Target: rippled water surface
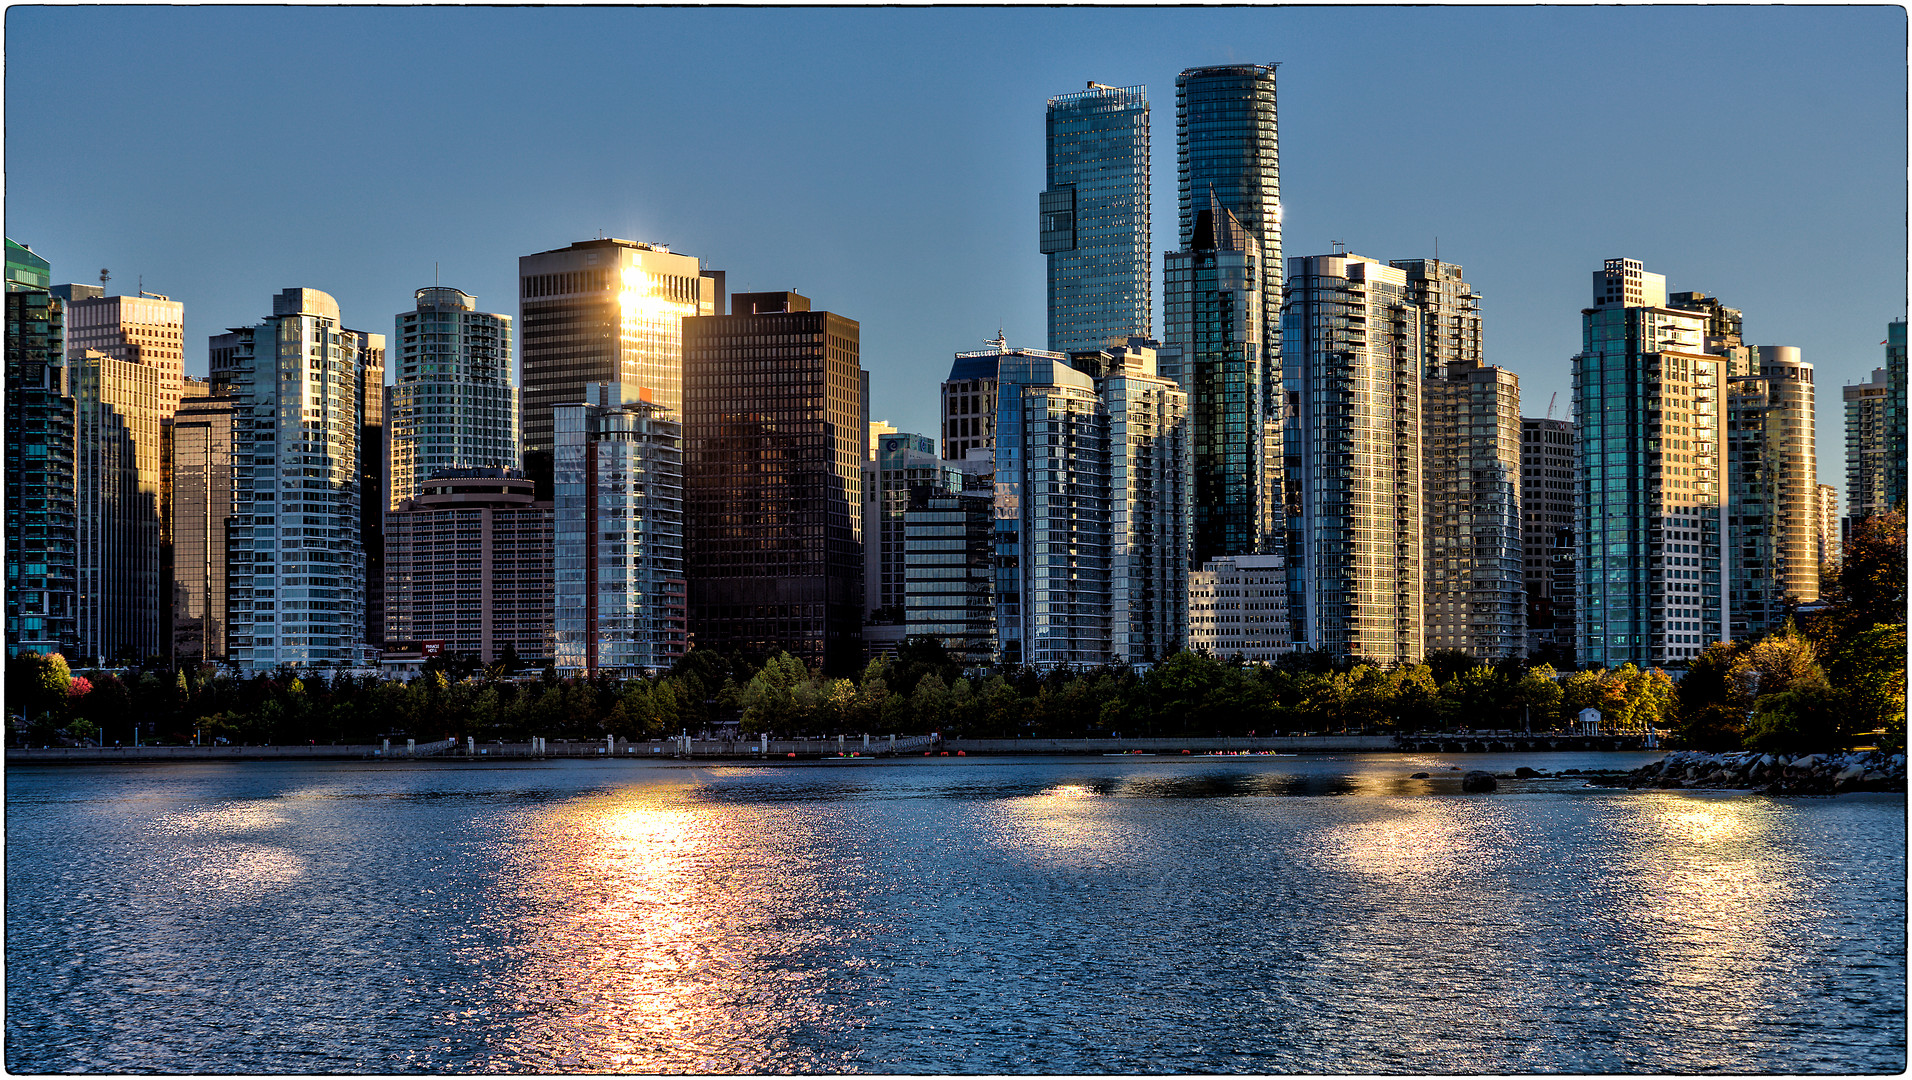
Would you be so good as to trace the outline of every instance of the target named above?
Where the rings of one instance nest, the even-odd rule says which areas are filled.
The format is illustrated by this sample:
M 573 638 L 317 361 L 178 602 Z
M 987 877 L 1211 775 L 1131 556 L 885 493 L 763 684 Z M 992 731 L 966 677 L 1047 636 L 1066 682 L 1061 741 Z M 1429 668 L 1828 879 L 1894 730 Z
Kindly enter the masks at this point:
M 1495 795 L 1462 795 L 1450 766 L 1629 767 L 1653 755 L 1385 756 L 1278 759 L 916 760 L 882 764 L 721 766 L 572 761 L 469 767 L 424 763 L 274 763 L 6 770 L 6 1065 L 15 1072 L 798 1071 L 953 1072 L 1897 1072 L 1905 1067 L 1906 800 L 1891 795 L 1796 801 L 1713 793 L 1599 791 L 1568 781 L 1505 782 Z

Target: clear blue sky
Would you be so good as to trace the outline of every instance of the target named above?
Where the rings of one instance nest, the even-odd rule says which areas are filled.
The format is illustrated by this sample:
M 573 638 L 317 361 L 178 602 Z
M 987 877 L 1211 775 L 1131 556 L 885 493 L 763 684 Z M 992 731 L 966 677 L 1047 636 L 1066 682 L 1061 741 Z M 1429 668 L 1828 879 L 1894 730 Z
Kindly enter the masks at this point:
M 266 316 L 273 292 L 297 284 L 331 292 L 352 327 L 385 332 L 432 274 L 515 316 L 517 256 L 603 234 L 664 243 L 728 272 L 732 290 L 793 288 L 860 322 L 876 417 L 934 434 L 938 386 L 954 352 L 977 348 L 1002 325 L 1012 345 L 1045 345 L 1044 260 L 1035 247 L 1045 99 L 1095 82 L 1148 86 L 1153 112 L 1155 268 L 1176 242 L 1173 76 L 1186 66 L 1278 60 L 1286 256 L 1325 253 L 1334 241 L 1381 260 L 1441 254 L 1483 294 L 1487 358 L 1521 375 L 1526 415 L 1569 414 L 1570 368 L 1592 272 L 1606 256 L 1638 257 L 1677 290 L 1700 289 L 1743 309 L 1752 343 L 1799 345 L 1818 367 L 1821 481 L 1844 487 L 1839 387 L 1882 365 L 1885 322 L 1906 312 L 1907 17 L 1899 7 L 745 9 L 14 7 L 6 11 L 6 232 L 51 260 L 56 280 L 92 281 L 109 266 L 114 291 L 144 286 L 186 303 L 189 372 L 205 371 L 204 336 Z

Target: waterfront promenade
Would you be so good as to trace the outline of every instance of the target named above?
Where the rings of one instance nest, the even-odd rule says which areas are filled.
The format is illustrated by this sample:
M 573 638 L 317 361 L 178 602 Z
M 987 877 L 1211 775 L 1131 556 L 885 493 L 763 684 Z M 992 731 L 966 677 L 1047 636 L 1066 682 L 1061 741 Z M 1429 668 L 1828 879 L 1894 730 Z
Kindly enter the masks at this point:
M 1474 732 L 1461 734 L 1337 735 L 1230 737 L 947 739 L 937 742 L 929 736 L 852 736 L 793 739 L 721 739 L 673 738 L 635 742 L 562 740 L 478 743 L 465 740 L 444 740 L 407 746 L 403 741 L 366 745 L 178 746 L 7 748 L 7 764 L 203 762 L 207 761 L 369 759 L 471 761 L 582 758 L 778 761 L 897 756 L 1098 756 L 1116 754 L 1174 756 L 1237 752 L 1298 754 L 1394 752 L 1409 751 L 1463 753 L 1641 749 L 1638 738 L 1577 736 L 1555 733 Z

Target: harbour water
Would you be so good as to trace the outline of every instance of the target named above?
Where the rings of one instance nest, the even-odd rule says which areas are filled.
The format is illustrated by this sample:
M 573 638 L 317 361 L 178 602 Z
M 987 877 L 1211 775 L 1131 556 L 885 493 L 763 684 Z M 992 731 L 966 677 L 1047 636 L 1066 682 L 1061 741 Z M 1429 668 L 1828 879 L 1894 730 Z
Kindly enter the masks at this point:
M 1786 800 L 1744 794 L 1591 789 L 1572 779 L 1507 782 L 1493 795 L 1462 795 L 1455 767 L 1629 768 L 1658 754 L 1389 755 L 1285 758 L 945 759 L 760 766 L 578 760 L 490 765 L 358 761 L 7 769 L 6 1066 L 13 1072 L 1065 1072 L 1898 1072 L 1906 1067 L 1906 801 L 1899 795 Z

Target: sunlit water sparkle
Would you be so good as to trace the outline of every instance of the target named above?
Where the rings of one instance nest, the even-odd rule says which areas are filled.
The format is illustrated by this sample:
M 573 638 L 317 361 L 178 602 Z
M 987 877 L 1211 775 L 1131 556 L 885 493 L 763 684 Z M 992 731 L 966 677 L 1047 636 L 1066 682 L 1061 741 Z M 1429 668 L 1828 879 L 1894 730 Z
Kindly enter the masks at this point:
M 1211 761 L 943 759 L 855 765 L 725 766 L 570 761 L 489 766 L 339 762 L 109 768 L 14 768 L 7 770 L 7 1065 L 11 1071 L 478 1072 L 1897 1072 L 1905 1067 L 1905 810 L 1902 796 L 1782 801 L 1744 794 L 1600 791 L 1570 780 L 1505 783 L 1496 795 L 1460 795 L 1454 766 L 1630 767 L 1639 755 L 1379 756 Z

